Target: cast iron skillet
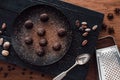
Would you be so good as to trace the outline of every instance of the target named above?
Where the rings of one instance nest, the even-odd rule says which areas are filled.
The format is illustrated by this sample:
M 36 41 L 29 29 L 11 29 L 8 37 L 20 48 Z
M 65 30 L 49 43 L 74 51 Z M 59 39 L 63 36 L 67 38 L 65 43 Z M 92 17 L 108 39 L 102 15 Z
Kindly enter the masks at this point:
M 13 35 L 11 35 L 12 39 L 12 44 L 15 51 L 20 58 L 24 61 L 30 64 L 38 66 L 42 66 L 49 65 L 56 62 L 62 58 L 68 50 L 70 46 L 72 39 L 72 31 L 71 31 L 69 23 L 67 19 L 63 13 L 57 9 L 51 6 L 47 5 L 38 5 L 27 8 L 23 11 L 16 19 L 13 26 Z M 36 49 L 38 49 L 40 48 L 39 41 L 42 39 L 40 38 L 45 38 L 49 41 L 48 42 L 47 46 L 44 47 L 45 53 L 45 55 L 41 57 L 36 54 Z M 64 28 L 66 31 L 66 36 L 61 38 L 57 36 L 57 32 L 60 28 Z M 45 36 L 41 37 L 36 34 L 38 28 L 42 28 L 40 27 L 45 28 L 46 32 Z M 40 19 L 40 14 L 42 14 L 43 13 L 47 13 L 49 17 L 49 20 L 46 22 L 41 22 Z M 26 20 L 31 20 L 33 23 L 33 28 L 28 30 L 28 29 L 25 28 L 24 24 Z M 55 51 L 52 49 L 52 45 L 57 42 L 59 42 L 62 46 L 61 50 L 59 51 Z M 33 38 L 33 42 L 32 45 L 26 45 L 24 41 L 24 40 L 26 36 L 29 36 Z

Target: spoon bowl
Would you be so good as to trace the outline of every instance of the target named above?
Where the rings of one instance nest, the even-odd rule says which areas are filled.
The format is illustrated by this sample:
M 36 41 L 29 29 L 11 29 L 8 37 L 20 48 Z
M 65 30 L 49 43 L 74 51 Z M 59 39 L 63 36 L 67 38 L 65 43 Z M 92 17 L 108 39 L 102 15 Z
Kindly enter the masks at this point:
M 86 64 L 89 60 L 90 59 L 90 55 L 88 53 L 84 53 L 84 54 L 79 55 L 76 57 L 76 61 L 74 65 L 68 69 L 69 70 L 64 71 L 60 74 L 54 78 L 52 79 L 55 80 L 62 80 L 66 75 L 69 71 L 77 65 L 82 65 Z
M 82 65 L 86 64 L 89 60 L 90 59 L 90 55 L 86 53 L 87 54 L 82 54 L 76 57 L 76 62 L 78 65 Z

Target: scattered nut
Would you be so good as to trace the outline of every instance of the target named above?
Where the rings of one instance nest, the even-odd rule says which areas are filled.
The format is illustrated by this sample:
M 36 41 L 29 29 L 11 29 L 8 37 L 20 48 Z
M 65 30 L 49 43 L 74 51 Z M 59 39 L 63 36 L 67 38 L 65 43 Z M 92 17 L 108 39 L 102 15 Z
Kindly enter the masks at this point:
M 0 35 L 2 35 L 2 31 L 0 29 Z
M 0 38 L 0 47 L 2 45 L 4 40 L 2 39 L 4 38 Z
M 3 23 L 2 26 L 2 28 L 0 29 L 5 30 L 7 26 L 6 27 L 6 23 Z
M 82 43 L 82 46 L 85 46 L 88 42 L 88 40 L 84 40 Z
M 107 17 L 110 21 L 111 20 L 114 18 L 113 13 L 108 13 Z
M 40 36 L 44 36 L 46 32 L 44 28 L 38 28 L 37 34 Z
M 81 24 L 83 25 L 87 25 L 87 22 L 82 22 Z
M 25 41 L 24 42 L 29 45 L 33 43 L 33 39 L 32 38 L 28 36 L 29 37 L 25 37 Z
M 53 50 L 58 51 L 61 49 L 61 44 L 57 42 L 53 45 L 52 49 L 53 47 Z
M 107 28 L 107 26 L 104 22 L 101 26 L 103 31 L 104 29 L 106 32 Z
M 114 34 L 115 32 L 114 33 L 114 28 L 113 27 L 109 27 L 108 30 L 109 35 L 110 34 Z
M 40 15 L 40 20 L 43 22 L 45 22 L 49 20 L 48 14 L 44 13 Z
M 6 41 L 8 42 L 4 42 L 3 47 L 5 50 L 9 49 L 10 45 L 10 42 Z
M 86 32 L 81 35 L 85 37 L 88 35 L 88 32 Z
M 8 56 L 9 55 L 9 51 L 5 50 L 2 50 L 2 55 L 4 56 Z
M 31 20 L 27 20 L 26 22 L 25 20 L 24 26 L 28 29 L 34 28 L 33 27 L 33 22 Z
M 92 28 L 92 30 L 94 30 L 95 31 L 98 27 L 98 25 L 94 25 Z
M 92 30 L 90 28 L 86 28 L 85 30 L 86 32 L 90 32 Z
M 78 20 L 76 20 L 75 23 L 76 26 L 79 27 L 80 27 L 80 21 Z

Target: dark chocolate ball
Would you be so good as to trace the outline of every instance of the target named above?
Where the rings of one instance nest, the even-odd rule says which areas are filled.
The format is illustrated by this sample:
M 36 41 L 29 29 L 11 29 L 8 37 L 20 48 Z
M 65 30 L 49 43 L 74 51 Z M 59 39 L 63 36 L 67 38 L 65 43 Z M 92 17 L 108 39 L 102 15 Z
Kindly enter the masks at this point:
M 49 18 L 48 14 L 44 13 L 40 15 L 40 20 L 44 22 L 48 21 L 49 19 Z
M 57 42 L 52 46 L 53 50 L 58 51 L 61 49 L 61 44 Z
M 62 28 L 58 30 L 58 36 L 60 37 L 64 37 L 66 34 L 66 30 L 63 28 Z
M 42 46 L 43 47 L 47 45 L 48 42 L 47 41 L 44 37 L 43 39 L 41 39 L 39 43 L 41 47 Z
M 44 36 L 46 32 L 44 28 L 39 28 L 37 32 L 38 35 L 40 36 Z
M 25 37 L 25 43 L 29 45 L 33 43 L 33 39 L 30 37 Z
M 42 48 L 40 48 L 36 50 L 36 54 L 41 57 L 44 56 L 45 52 L 46 51 Z
M 34 28 L 33 27 L 33 22 L 31 20 L 27 20 L 26 22 L 25 20 L 24 26 L 28 29 Z

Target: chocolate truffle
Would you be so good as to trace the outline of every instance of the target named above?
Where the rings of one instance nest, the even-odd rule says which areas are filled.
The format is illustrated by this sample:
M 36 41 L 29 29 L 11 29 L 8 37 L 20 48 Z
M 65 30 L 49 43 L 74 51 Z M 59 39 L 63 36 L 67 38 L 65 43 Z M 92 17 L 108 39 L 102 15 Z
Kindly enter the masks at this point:
M 29 45 L 33 43 L 33 39 L 32 38 L 28 36 L 29 37 L 25 37 L 25 43 Z
M 37 32 L 38 35 L 40 36 L 44 36 L 46 32 L 44 28 L 39 28 Z
M 44 37 L 43 39 L 41 39 L 39 43 L 41 47 L 42 46 L 43 47 L 47 45 L 48 42 L 47 41 Z
M 58 51 L 60 51 L 61 48 L 61 44 L 57 42 L 52 46 L 53 50 Z
M 40 48 L 36 50 L 36 54 L 41 57 L 44 56 L 45 52 L 46 51 L 42 48 Z
M 60 37 L 64 37 L 66 34 L 66 30 L 63 28 L 62 28 L 58 30 L 58 36 Z
M 48 14 L 44 13 L 40 15 L 40 20 L 43 22 L 45 22 L 49 20 Z
M 25 20 L 24 26 L 28 29 L 34 28 L 33 27 L 33 22 L 31 20 L 27 20 L 26 22 Z

